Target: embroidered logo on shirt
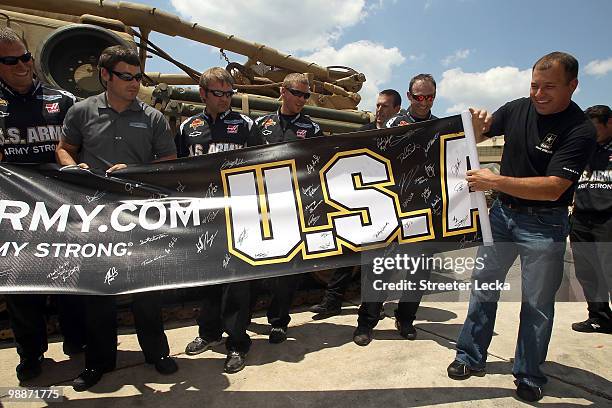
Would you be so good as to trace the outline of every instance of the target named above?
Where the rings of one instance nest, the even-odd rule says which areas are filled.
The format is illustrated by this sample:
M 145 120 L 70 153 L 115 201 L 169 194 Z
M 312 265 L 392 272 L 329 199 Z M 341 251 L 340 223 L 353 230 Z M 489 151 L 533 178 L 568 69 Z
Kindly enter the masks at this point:
M 62 95 L 38 95 L 37 94 L 36 99 L 40 100 L 51 101 L 58 100 L 62 98 Z
M 8 102 L 4 99 L 1 99 L 0 97 L 0 106 L 8 106 Z
M 48 103 L 50 104 L 45 104 L 45 109 L 46 109 L 48 113 L 58 113 L 60 112 L 59 103 Z
M 147 127 L 146 123 L 138 122 L 130 122 L 129 125 L 131 127 L 142 128 L 147 129 Z
M 548 133 L 541 142 L 539 146 L 536 146 L 537 149 L 549 154 L 552 154 L 552 147 L 557 137 L 558 136 L 552 133 Z
M 268 118 L 263 124 L 264 129 L 265 128 L 276 125 L 276 123 L 272 118 Z
M 190 133 L 189 132 L 189 137 L 196 137 L 201 135 L 203 133 L 199 131 L 195 131 Z
M 193 129 L 195 129 L 200 126 L 204 124 L 204 121 L 201 119 L 198 118 L 191 122 L 190 127 Z
M 230 134 L 234 134 L 238 133 L 238 125 L 228 125 L 227 129 L 227 133 Z
M 297 129 L 296 136 L 299 138 L 305 138 L 306 136 L 307 131 L 304 129 L 299 129 L 298 131 Z

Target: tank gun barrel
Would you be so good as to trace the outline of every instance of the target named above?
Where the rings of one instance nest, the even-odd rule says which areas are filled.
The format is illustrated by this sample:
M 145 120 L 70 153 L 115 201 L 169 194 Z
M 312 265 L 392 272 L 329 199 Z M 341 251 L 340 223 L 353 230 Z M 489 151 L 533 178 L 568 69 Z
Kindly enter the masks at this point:
M 283 68 L 295 72 L 312 73 L 317 80 L 328 81 L 337 80 L 337 72 L 326 68 L 315 63 L 305 61 L 264 45 L 247 41 L 232 35 L 225 34 L 194 23 L 186 22 L 177 16 L 154 7 L 127 2 L 118 2 L 94 0 L 0 0 L 0 5 L 4 5 L 78 16 L 89 14 L 120 21 L 127 25 L 155 31 L 171 36 L 179 36 L 243 55 L 271 66 Z

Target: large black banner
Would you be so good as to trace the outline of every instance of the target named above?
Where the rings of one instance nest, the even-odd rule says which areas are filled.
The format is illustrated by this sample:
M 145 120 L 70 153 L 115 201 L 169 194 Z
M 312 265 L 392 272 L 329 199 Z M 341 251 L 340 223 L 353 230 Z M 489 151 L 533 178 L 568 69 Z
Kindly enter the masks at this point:
M 480 241 L 478 204 L 483 193 L 469 193 L 464 176 L 471 161 L 460 115 L 399 128 L 351 133 L 233 151 L 143 166 L 131 166 L 108 177 L 101 172 L 51 165 L 0 165 L 0 292 L 71 292 L 113 294 L 143 290 L 184 287 L 289 274 L 362 263 L 361 254 L 391 245 L 409 245 L 416 242 L 455 242 L 459 247 Z

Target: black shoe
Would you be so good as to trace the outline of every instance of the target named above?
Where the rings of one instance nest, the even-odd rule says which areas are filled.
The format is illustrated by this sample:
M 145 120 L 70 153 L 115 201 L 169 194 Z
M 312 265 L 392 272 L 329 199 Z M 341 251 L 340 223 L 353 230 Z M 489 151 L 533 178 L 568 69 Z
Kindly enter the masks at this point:
M 227 355 L 224 365 L 224 372 L 229 373 L 235 373 L 241 371 L 245 367 L 246 363 L 246 353 L 235 351 L 230 351 Z
M 203 352 L 215 346 L 222 344 L 222 339 L 220 338 L 211 341 L 200 337 L 197 337 L 187 345 L 185 351 L 186 355 L 195 355 Z
M 362 346 L 367 346 L 372 340 L 373 334 L 373 330 L 371 329 L 358 327 L 353 334 L 353 340 L 357 345 Z
M 287 327 L 272 327 L 269 336 L 269 342 L 273 344 L 278 344 L 283 342 L 286 341 L 287 337 Z
M 314 313 L 322 316 L 329 317 L 341 314 L 341 302 L 331 300 L 326 297 L 321 303 L 314 306 L 310 308 L 310 311 Z
M 90 388 L 99 382 L 103 375 L 107 372 L 112 371 L 111 369 L 93 368 L 86 368 L 77 378 L 73 380 L 73 389 L 78 392 L 84 391 Z
M 78 344 L 64 341 L 63 344 L 63 353 L 66 355 L 71 357 L 79 354 L 84 352 L 86 346 L 83 344 Z
M 484 376 L 485 374 L 484 369 L 473 369 L 469 367 L 464 363 L 458 360 L 454 360 L 447 368 L 447 373 L 450 378 L 456 380 L 461 380 L 466 379 L 473 375 L 478 376 Z
M 178 366 L 174 359 L 170 356 L 166 356 L 159 359 L 153 363 L 157 372 L 161 374 L 168 375 L 172 374 L 178 371 Z
M 517 385 L 516 393 L 519 398 L 526 401 L 531 402 L 535 402 L 540 400 L 543 396 L 542 388 L 537 386 L 532 386 L 522 382 L 519 382 Z
M 399 332 L 402 337 L 409 340 L 415 340 L 417 336 L 417 332 L 412 323 L 403 323 L 396 319 L 395 324 L 395 325 Z
M 30 380 L 35 378 L 40 375 L 42 370 L 41 366 L 43 359 L 42 355 L 35 358 L 27 358 L 21 359 L 20 363 L 16 367 L 16 373 L 17 377 L 20 382 Z
M 571 324 L 574 331 L 588 333 L 599 333 L 612 334 L 612 322 L 607 322 L 603 319 L 597 318 L 590 318 L 584 321 Z

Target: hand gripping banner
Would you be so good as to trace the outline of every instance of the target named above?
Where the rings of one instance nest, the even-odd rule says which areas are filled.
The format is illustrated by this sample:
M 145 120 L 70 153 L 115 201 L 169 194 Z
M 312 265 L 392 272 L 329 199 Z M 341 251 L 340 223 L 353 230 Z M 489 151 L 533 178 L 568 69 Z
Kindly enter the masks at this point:
M 117 294 L 156 289 L 177 288 L 267 277 L 359 264 L 365 251 L 374 251 L 391 245 L 410 245 L 418 242 L 455 243 L 459 247 L 478 244 L 482 239 L 480 225 L 488 224 L 483 194 L 468 191 L 465 175 L 468 168 L 476 168 L 475 145 L 467 142 L 460 115 L 398 128 L 350 133 L 233 151 L 147 165 L 131 166 L 108 177 L 102 172 L 52 165 L 0 165 L 0 292 Z

